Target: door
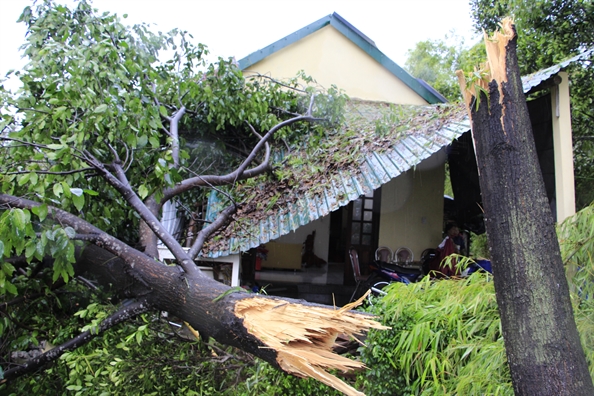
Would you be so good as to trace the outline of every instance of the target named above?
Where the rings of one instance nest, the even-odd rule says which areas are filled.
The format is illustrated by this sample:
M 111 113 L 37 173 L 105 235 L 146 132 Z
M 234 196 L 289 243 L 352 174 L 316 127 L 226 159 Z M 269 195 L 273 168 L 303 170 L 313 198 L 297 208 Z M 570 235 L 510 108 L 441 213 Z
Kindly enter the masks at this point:
M 349 228 L 347 247 L 348 245 L 346 262 L 350 264 L 350 258 L 348 258 L 348 253 L 349 249 L 357 249 L 362 273 L 366 273 L 369 263 L 373 261 L 375 252 L 378 246 L 379 232 L 379 224 L 381 197 L 381 188 L 377 188 L 374 192 L 361 196 L 356 200 L 349 204 L 349 214 L 348 218 Z M 345 265 L 345 272 L 344 274 L 345 284 L 354 284 L 354 279 L 353 270 L 351 265 Z

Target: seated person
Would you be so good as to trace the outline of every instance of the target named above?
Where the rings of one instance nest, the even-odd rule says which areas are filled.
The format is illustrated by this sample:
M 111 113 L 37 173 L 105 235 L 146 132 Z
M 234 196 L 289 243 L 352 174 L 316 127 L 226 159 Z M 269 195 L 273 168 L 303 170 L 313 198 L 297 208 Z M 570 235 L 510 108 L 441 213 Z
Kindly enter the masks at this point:
M 445 232 L 446 236 L 442 242 L 439 246 L 440 249 L 444 249 L 445 246 L 448 239 L 451 239 L 454 245 L 454 252 L 460 254 L 465 255 L 466 250 L 464 237 L 461 234 L 459 229 L 455 223 L 448 223 L 445 228 Z
M 446 236 L 438 247 L 438 253 L 433 261 L 429 265 L 429 270 L 436 271 L 435 275 L 440 276 L 440 275 L 451 276 L 459 274 L 455 259 L 451 259 L 451 264 L 446 264 L 443 260 L 452 254 L 462 254 L 465 250 L 464 238 L 460 234 L 459 228 L 453 223 L 449 223 L 446 225 L 445 232 Z

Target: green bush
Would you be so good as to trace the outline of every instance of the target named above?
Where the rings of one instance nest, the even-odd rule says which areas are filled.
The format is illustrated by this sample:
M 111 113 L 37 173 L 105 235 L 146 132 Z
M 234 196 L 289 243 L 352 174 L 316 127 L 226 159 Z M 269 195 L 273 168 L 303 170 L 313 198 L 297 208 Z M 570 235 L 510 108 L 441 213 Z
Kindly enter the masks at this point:
M 394 282 L 387 290 L 388 294 L 371 308 L 372 312 L 380 315 L 383 324 L 393 327 L 390 331 L 371 331 L 365 345 L 361 352 L 362 360 L 370 369 L 360 381 L 368 394 L 402 395 L 407 394 L 487 394 L 512 395 L 513 391 L 510 383 L 493 284 L 491 276 L 483 273 L 476 273 L 465 279 L 432 281 L 427 278 L 421 282 L 408 285 Z
M 491 275 L 484 273 L 476 273 L 465 279 L 432 281 L 426 279 L 416 284 L 406 285 L 397 282 L 384 289 L 389 293 L 366 310 L 377 315 L 383 324 L 393 328 L 388 331 L 370 331 L 365 347 L 360 350 L 362 360 L 370 369 L 358 376 L 358 388 L 370 395 L 401 395 L 416 394 L 431 395 L 478 394 L 512 395 L 513 391 L 506 358 L 494 288 Z M 566 221 L 557 228 L 562 256 L 567 270 L 576 322 L 589 365 L 591 375 L 594 379 L 594 244 L 594 203 Z M 486 240 L 477 246 L 486 248 Z

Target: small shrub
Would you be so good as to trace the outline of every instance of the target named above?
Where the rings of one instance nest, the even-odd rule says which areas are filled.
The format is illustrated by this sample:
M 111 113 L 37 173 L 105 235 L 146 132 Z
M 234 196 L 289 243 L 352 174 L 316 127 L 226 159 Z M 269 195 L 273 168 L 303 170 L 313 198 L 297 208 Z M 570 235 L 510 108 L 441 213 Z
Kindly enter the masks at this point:
M 358 380 L 368 394 L 402 395 L 407 394 L 490 394 L 513 395 L 505 354 L 493 284 L 491 276 L 483 273 L 475 273 L 466 279 L 433 281 L 428 278 L 418 283 L 408 285 L 396 283 L 389 286 L 387 295 L 371 308 L 371 312 L 379 314 L 383 324 L 393 327 L 390 331 L 371 331 L 366 342 L 367 347 L 361 350 L 362 360 L 370 369 Z

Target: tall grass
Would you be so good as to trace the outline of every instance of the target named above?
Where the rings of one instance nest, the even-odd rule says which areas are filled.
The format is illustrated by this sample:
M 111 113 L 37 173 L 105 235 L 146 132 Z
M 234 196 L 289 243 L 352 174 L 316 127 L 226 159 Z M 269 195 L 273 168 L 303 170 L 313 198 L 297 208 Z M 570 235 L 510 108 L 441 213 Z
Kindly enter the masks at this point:
M 358 381 L 368 394 L 473 395 L 514 395 L 506 357 L 495 293 L 491 275 L 484 273 L 476 273 L 465 279 L 432 281 L 427 279 L 415 284 L 407 285 L 395 283 L 385 290 L 389 293 L 369 310 L 381 317 L 383 323 L 394 328 L 390 331 L 374 331 L 370 333 L 365 347 L 361 349 L 362 359 L 370 368 Z M 559 225 L 558 233 L 562 256 L 567 269 L 576 322 L 589 365 L 591 374 L 594 379 L 594 204 Z
M 558 228 L 558 236 L 562 255 L 567 271 L 570 287 L 576 323 L 590 368 L 590 374 L 594 379 L 594 202 L 592 204 L 566 220 Z

